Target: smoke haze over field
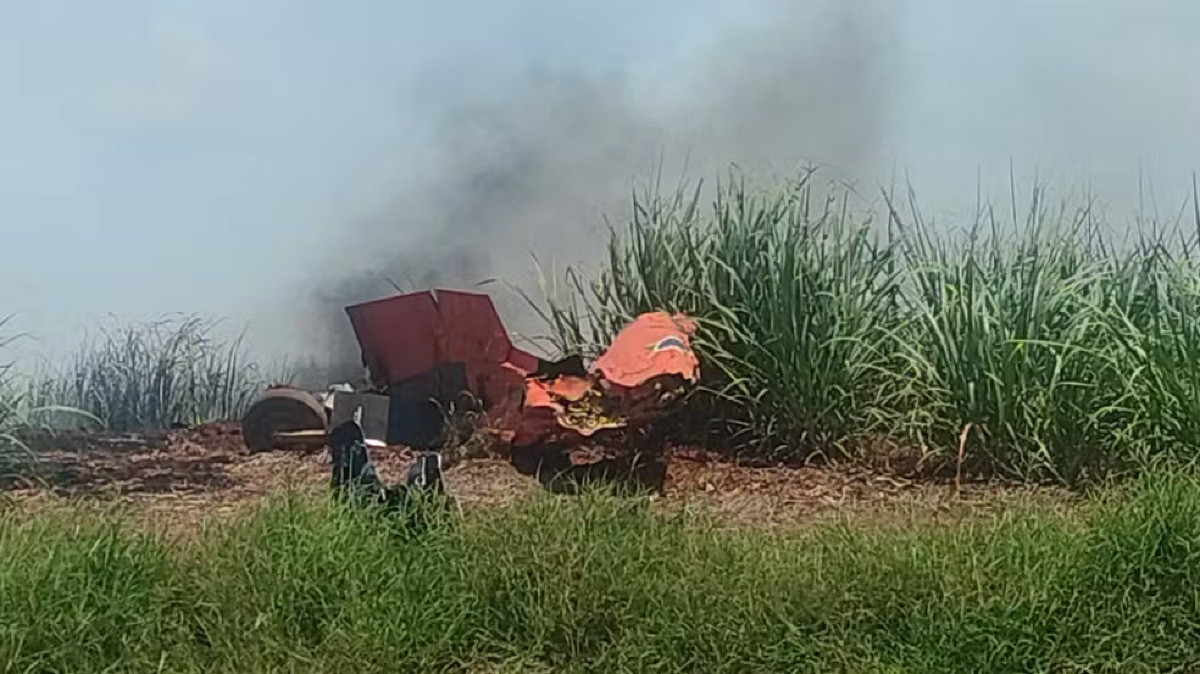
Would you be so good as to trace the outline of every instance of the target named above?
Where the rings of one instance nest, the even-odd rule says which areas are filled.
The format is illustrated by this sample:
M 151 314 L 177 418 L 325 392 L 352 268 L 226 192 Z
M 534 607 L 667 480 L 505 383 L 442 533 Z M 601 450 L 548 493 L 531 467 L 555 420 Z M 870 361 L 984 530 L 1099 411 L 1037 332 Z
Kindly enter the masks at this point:
M 384 276 L 406 285 L 466 285 L 490 277 L 527 281 L 533 252 L 547 265 L 596 260 L 605 214 L 620 221 L 631 189 L 651 178 L 661 162 L 670 185 L 686 163 L 688 177 L 712 179 L 733 161 L 756 172 L 783 174 L 815 160 L 870 189 L 897 174 L 911 176 L 923 205 L 947 223 L 971 208 L 978 175 L 994 193 L 1005 187 L 1010 159 L 1024 184 L 1035 171 L 1064 189 L 1089 184 L 1119 217 L 1136 206 L 1139 175 L 1152 179 L 1163 211 L 1175 209 L 1200 161 L 1200 41 L 1194 40 L 1200 6 L 1189 0 L 1015 0 L 1001 4 L 952 0 L 701 0 L 473 3 L 288 3 L 221 0 L 100 5 L 74 0 L 14 4 L 0 24 L 0 81 L 8 104 L 1 108 L 0 250 L 23 251 L 0 267 L 0 315 L 16 311 L 18 328 L 36 335 L 35 351 L 72 345 L 82 324 L 110 312 L 130 318 L 193 310 L 249 324 L 251 343 L 262 353 L 350 354 L 342 304 L 389 292 Z M 530 327 L 517 302 L 501 292 L 505 316 L 518 330 Z
M 340 307 L 393 291 L 392 282 L 407 288 L 470 286 L 494 277 L 531 286 L 531 255 L 560 266 L 598 259 L 604 252 L 603 216 L 622 217 L 632 189 L 662 169 L 669 185 L 693 171 L 711 172 L 728 161 L 794 171 L 804 159 L 819 159 L 855 174 L 871 174 L 876 169 L 897 53 L 890 3 L 877 0 L 851 5 L 834 0 L 794 4 L 767 3 L 755 14 L 703 41 L 656 76 L 639 78 L 637 71 L 604 75 L 550 68 L 520 77 L 514 85 L 478 100 L 442 100 L 431 90 L 426 114 L 433 134 L 426 175 L 400 188 L 392 203 L 378 216 L 343 230 L 351 247 L 372 241 L 361 266 L 339 270 L 347 276 L 323 287 L 309 315 L 325 318 L 326 333 L 337 338 L 329 351 L 346 354 L 353 366 L 357 352 Z M 515 295 L 503 291 L 494 294 L 513 331 L 529 333 L 541 328 Z

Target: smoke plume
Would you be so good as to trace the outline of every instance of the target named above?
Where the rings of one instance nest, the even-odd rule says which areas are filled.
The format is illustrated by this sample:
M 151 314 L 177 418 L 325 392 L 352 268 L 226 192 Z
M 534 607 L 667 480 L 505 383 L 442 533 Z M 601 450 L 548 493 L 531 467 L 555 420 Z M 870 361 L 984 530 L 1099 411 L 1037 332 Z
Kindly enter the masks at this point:
M 358 352 L 341 307 L 395 292 L 395 288 L 468 287 L 494 277 L 529 288 L 533 257 L 558 268 L 600 258 L 605 239 L 604 217 L 622 221 L 633 189 L 661 170 L 665 183 L 681 177 L 706 177 L 730 164 L 787 173 L 815 159 L 849 175 L 872 175 L 879 160 L 895 56 L 892 5 L 885 0 L 849 3 L 836 0 L 790 1 L 768 2 L 761 17 L 730 29 L 649 73 L 602 75 L 544 67 L 496 96 L 475 98 L 452 91 L 430 98 L 434 150 L 424 177 L 399 186 L 387 212 L 345 230 L 353 249 L 354 266 L 331 265 L 344 275 L 325 282 L 307 311 L 320 319 L 325 348 L 351 369 L 358 367 Z M 539 328 L 518 299 L 505 291 L 493 295 L 511 331 L 528 333 Z

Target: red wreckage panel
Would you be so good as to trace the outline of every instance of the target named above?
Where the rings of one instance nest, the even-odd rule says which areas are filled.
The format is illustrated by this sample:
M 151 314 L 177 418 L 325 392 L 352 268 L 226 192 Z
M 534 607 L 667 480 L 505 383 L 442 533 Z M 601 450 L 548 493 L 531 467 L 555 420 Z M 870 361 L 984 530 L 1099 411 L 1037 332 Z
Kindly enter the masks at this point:
M 634 388 L 661 376 L 678 376 L 688 382 L 695 382 L 699 376 L 699 362 L 690 345 L 690 338 L 697 332 L 695 323 L 681 314 L 669 314 L 665 312 L 654 312 L 640 315 L 617 335 L 606 351 L 595 361 L 594 368 L 606 380 L 620 387 Z
M 362 350 L 364 364 L 370 369 L 374 384 L 382 388 L 402 382 L 443 363 L 462 363 L 467 366 L 472 391 L 478 394 L 484 392 L 478 388 L 479 376 L 488 374 L 504 364 L 523 375 L 537 369 L 537 358 L 513 346 L 489 295 L 449 290 L 438 290 L 405 294 L 350 306 L 346 310 Z
M 524 410 L 513 441 L 517 445 L 530 444 L 554 436 L 561 441 L 565 430 L 567 436 L 588 437 L 601 430 L 641 424 L 656 416 L 673 399 L 679 384 L 696 382 L 699 377 L 699 362 L 690 345 L 690 339 L 696 332 L 695 323 L 681 315 L 655 312 L 641 315 L 619 333 L 604 354 L 594 363 L 589 377 L 561 376 L 552 380 L 531 379 L 527 382 Z
M 682 315 L 657 312 L 641 315 L 617 335 L 606 352 L 595 363 L 586 377 L 564 374 L 551 378 L 536 377 L 540 359 L 513 346 L 489 295 L 462 291 L 442 290 L 401 295 L 351 306 L 346 309 L 375 386 L 385 389 L 447 362 L 463 364 L 471 392 L 485 400 L 494 429 L 506 440 L 521 445 L 589 436 L 598 431 L 638 423 L 655 413 L 672 383 L 695 382 L 699 376 L 699 363 L 689 344 L 696 325 Z

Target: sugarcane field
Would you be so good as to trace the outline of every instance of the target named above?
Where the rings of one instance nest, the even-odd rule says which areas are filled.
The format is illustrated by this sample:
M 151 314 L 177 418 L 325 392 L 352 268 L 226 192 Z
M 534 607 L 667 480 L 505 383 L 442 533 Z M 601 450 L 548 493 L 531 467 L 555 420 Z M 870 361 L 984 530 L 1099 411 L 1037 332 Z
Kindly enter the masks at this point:
M 62 2 L 14 4 L 0 26 L 0 411 L 0 672 L 615 674 L 850 672 L 1200 672 L 1200 51 L 1200 6 L 1186 0 L 985 4 L 929 0 L 744 0 L 463 3 Z

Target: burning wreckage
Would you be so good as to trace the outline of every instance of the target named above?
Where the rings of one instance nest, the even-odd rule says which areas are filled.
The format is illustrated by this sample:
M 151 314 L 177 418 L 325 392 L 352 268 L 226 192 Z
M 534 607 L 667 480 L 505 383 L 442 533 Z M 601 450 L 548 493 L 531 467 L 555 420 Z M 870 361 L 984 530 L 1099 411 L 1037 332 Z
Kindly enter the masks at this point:
M 553 488 L 556 479 L 590 467 L 573 464 L 570 451 L 614 434 L 626 442 L 662 414 L 699 378 L 699 364 L 689 342 L 697 326 L 683 314 L 643 313 L 626 326 L 589 368 L 578 355 L 550 362 L 515 347 L 488 295 L 454 290 L 433 290 L 398 295 L 345 308 L 360 348 L 370 383 L 361 391 L 342 384 L 318 393 L 287 386 L 270 387 L 253 403 L 242 420 L 244 441 L 251 451 L 329 445 L 333 459 L 333 487 L 340 492 L 352 485 L 382 503 L 396 504 L 414 490 L 440 491 L 445 410 L 467 398 L 483 410 L 482 430 L 507 449 L 513 465 L 524 474 L 536 475 Z M 419 453 L 406 484 L 388 488 L 380 481 L 367 453 L 367 447 L 405 446 Z M 634 451 L 626 444 L 622 466 Z

